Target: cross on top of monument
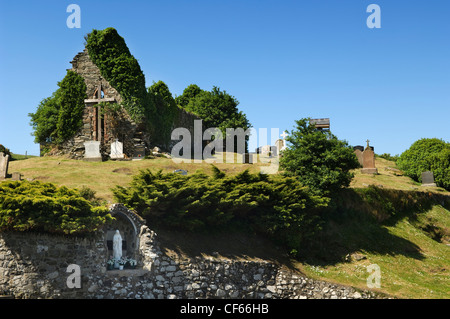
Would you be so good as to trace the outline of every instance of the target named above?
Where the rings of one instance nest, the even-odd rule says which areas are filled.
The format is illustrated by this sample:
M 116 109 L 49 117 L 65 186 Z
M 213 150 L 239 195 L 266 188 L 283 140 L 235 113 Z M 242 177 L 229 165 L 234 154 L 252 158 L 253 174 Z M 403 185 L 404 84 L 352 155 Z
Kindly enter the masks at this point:
M 280 135 L 283 139 L 284 141 L 285 139 L 288 135 L 284 130 L 283 134 L 280 134 Z
M 368 139 L 366 140 L 367 144 L 367 148 L 371 147 L 369 145 L 370 140 Z

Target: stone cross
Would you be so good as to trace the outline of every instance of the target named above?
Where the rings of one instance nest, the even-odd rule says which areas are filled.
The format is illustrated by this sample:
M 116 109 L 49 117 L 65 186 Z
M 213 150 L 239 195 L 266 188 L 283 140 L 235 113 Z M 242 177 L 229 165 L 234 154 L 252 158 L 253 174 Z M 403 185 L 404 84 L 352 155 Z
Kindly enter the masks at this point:
M 366 142 L 367 142 L 367 146 L 366 149 L 370 148 L 369 144 L 370 140 L 367 139 Z

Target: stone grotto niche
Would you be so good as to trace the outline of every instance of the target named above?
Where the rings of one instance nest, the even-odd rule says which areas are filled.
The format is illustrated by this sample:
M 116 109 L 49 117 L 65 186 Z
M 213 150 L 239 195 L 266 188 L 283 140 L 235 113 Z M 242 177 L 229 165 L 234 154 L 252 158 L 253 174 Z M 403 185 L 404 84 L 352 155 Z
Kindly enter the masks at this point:
M 112 258 L 113 254 L 113 237 L 117 230 L 119 230 L 122 240 L 122 257 L 134 258 L 139 264 L 140 259 L 139 250 L 139 234 L 141 226 L 144 225 L 144 220 L 135 213 L 131 211 L 121 204 L 115 204 L 111 206 L 110 211 L 111 215 L 116 219 L 110 223 L 108 223 L 105 229 L 105 238 L 108 251 L 107 256 L 108 259 Z

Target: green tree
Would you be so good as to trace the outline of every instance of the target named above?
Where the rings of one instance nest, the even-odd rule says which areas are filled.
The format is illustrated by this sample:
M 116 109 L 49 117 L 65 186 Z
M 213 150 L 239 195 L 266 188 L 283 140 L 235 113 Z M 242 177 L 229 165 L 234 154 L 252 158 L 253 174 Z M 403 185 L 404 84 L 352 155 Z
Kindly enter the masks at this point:
M 401 154 L 397 161 L 398 167 L 408 176 L 416 181 L 421 182 L 421 174 L 425 171 L 432 171 L 435 177 L 435 181 L 437 185 L 450 190 L 450 144 L 438 138 L 422 138 L 413 143 L 410 148 Z
M 201 91 L 192 98 L 189 101 L 185 108 L 188 111 L 199 116 L 203 120 L 205 127 L 218 127 L 225 133 L 225 128 L 235 128 L 240 127 L 245 130 L 250 127 L 250 124 L 243 112 L 238 110 L 239 101 L 234 97 L 230 95 L 225 91 L 221 91 L 218 87 L 214 86 L 211 91 Z
M 188 104 L 190 100 L 195 98 L 199 93 L 203 92 L 198 85 L 194 84 L 191 84 L 184 90 L 182 95 L 176 97 L 175 100 L 177 104 L 178 105 L 183 108 L 185 108 Z
M 148 88 L 148 95 L 150 110 L 148 117 L 152 119 L 152 129 L 155 143 L 165 148 L 168 146 L 167 143 L 170 139 L 171 131 L 173 123 L 178 111 L 178 107 L 167 85 L 162 81 L 158 81 Z
M 284 174 L 290 176 L 296 176 L 303 185 L 310 187 L 311 190 L 321 194 L 328 195 L 337 190 L 350 184 L 353 175 L 350 171 L 360 166 L 352 149 L 345 141 L 341 141 L 329 131 L 321 130 L 316 129 L 314 124 L 310 124 L 308 119 L 304 118 L 297 121 L 295 129 L 291 131 L 286 140 L 292 144 L 283 152 L 280 161 L 280 167 L 284 170 Z
M 31 120 L 30 124 L 33 128 L 36 143 L 61 143 L 74 135 L 81 126 L 84 109 L 84 100 L 86 97 L 86 86 L 83 78 L 75 72 L 69 70 L 63 80 L 58 83 L 59 89 L 52 94 L 52 96 L 42 100 L 39 105 L 36 113 L 29 113 Z
M 57 132 L 56 128 L 59 115 L 59 95 L 60 91 L 58 90 L 52 94 L 52 96 L 44 99 L 40 102 L 36 112 L 27 114 L 30 116 L 31 120 L 30 124 L 33 128 L 33 133 L 32 133 L 35 138 L 35 143 L 50 143 L 57 138 Z
M 180 106 L 189 112 L 194 114 L 203 120 L 203 128 L 211 128 L 216 127 L 220 129 L 224 137 L 226 137 L 226 128 L 241 128 L 245 131 L 252 126 L 244 113 L 238 109 L 239 101 L 225 91 L 221 91 L 218 87 L 214 86 L 211 91 L 200 90 L 199 86 L 191 85 L 183 91 L 183 95 L 178 100 L 181 104 Z M 246 150 L 248 146 L 248 136 L 246 136 Z M 237 149 L 237 144 L 235 141 L 235 152 Z

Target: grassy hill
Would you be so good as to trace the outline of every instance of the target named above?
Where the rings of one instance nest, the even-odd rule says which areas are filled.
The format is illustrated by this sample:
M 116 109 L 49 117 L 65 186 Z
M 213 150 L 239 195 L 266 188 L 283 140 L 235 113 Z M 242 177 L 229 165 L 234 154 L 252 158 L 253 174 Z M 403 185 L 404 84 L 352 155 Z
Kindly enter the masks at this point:
M 368 274 L 366 266 L 377 263 L 381 271 L 381 287 L 379 291 L 401 298 L 450 298 L 450 192 L 440 188 L 424 188 L 401 173 L 392 162 L 377 157 L 378 175 L 365 175 L 356 170 L 351 186 L 340 195 L 340 204 L 330 211 L 322 232 L 310 246 L 304 248 L 297 261 L 288 258 L 281 248 L 277 247 L 267 240 L 237 229 L 211 234 L 183 234 L 163 229 L 157 230 L 167 252 L 184 256 L 207 255 L 223 258 L 264 259 L 284 264 L 314 278 L 322 279 L 365 289 Z M 154 159 L 134 161 L 85 162 L 53 157 L 43 157 L 10 162 L 9 172 L 22 172 L 23 178 L 40 180 L 70 187 L 80 188 L 85 185 L 96 191 L 96 196 L 107 202 L 113 202 L 111 188 L 117 185 L 126 186 L 140 169 L 162 170 L 168 172 L 181 168 L 191 172 L 202 170 L 207 173 L 211 172 L 211 164 L 176 164 L 170 159 L 158 157 Z M 223 164 L 215 165 L 227 173 L 236 173 L 248 168 L 257 173 L 263 164 Z

